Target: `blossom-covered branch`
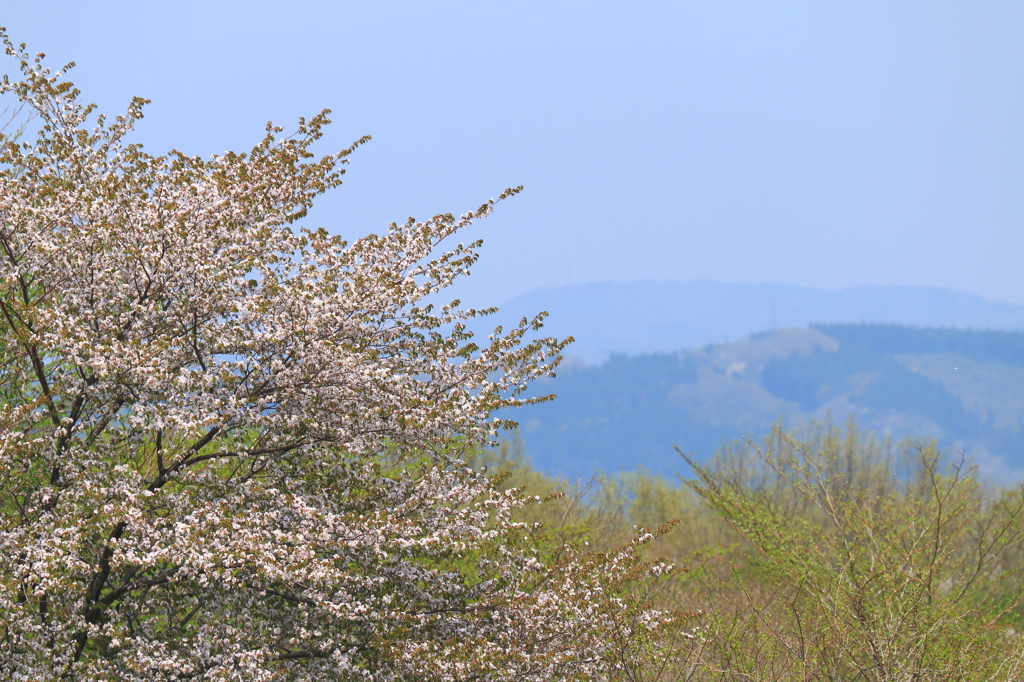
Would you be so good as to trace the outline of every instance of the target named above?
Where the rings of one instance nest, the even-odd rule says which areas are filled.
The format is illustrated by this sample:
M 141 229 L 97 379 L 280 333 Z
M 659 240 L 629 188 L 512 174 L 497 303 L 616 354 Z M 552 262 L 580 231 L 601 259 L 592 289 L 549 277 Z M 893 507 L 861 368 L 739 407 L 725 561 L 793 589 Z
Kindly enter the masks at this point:
M 310 150 L 329 122 L 326 111 L 300 124 L 290 137 L 271 124 L 252 151 L 203 160 L 176 152 L 154 157 L 126 140 L 146 101 L 134 99 L 125 115 L 109 120 L 80 104 L 75 87 L 3 36 L 7 52 L 20 64 L 21 80 L 4 79 L 0 92 L 33 118 L 0 149 L 0 550 L 0 678 L 30 680 L 83 679 L 540 679 L 605 676 L 622 667 L 622 651 L 610 655 L 611 634 L 630 622 L 638 640 L 673 621 L 662 615 L 634 618 L 644 607 L 622 592 L 622 580 L 647 570 L 636 553 L 645 536 L 611 555 L 578 555 L 557 565 L 543 565 L 532 552 L 510 512 L 529 501 L 516 491 L 503 492 L 465 463 L 467 452 L 491 441 L 504 422 L 493 413 L 531 401 L 518 398 L 531 380 L 552 373 L 566 340 L 527 337 L 541 326 L 542 315 L 476 344 L 466 324 L 485 312 L 427 303 L 474 264 L 480 242 L 438 248 L 518 188 L 466 214 L 398 224 L 352 243 L 297 225 L 318 195 L 340 184 L 343 166 L 356 146 L 317 159 Z

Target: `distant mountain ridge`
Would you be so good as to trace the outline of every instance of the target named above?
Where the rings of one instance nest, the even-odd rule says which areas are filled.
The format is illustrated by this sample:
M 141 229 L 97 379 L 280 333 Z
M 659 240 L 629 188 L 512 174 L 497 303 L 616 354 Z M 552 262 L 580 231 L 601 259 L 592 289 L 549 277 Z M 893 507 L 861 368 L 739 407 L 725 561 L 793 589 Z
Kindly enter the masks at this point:
M 671 447 L 676 445 L 702 459 L 711 456 L 723 440 L 764 436 L 780 419 L 793 426 L 814 419 L 842 422 L 850 418 L 883 436 L 935 439 L 945 448 L 963 448 L 991 476 L 1024 478 L 1024 332 L 916 328 L 887 324 L 818 324 L 810 328 L 790 328 L 758 333 L 736 342 L 671 353 L 616 355 L 597 366 L 569 366 L 553 379 L 538 381 L 533 394 L 556 393 L 557 400 L 519 410 L 509 416 L 519 421 L 527 452 L 540 468 L 572 476 L 588 476 L 596 470 L 615 471 L 642 467 L 668 474 L 685 469 Z
M 816 323 L 884 323 L 922 327 L 954 327 L 963 329 L 1024 330 L 1024 305 L 990 301 L 975 295 L 942 288 L 888 286 L 856 287 L 831 292 L 793 285 L 773 284 L 740 284 L 705 281 L 640 281 L 623 283 L 590 283 L 538 289 L 506 302 L 496 317 L 486 320 L 507 325 L 544 310 L 550 313 L 543 333 L 561 337 L 572 335 L 577 340 L 566 352 L 591 364 L 602 362 L 615 353 L 631 354 L 664 352 L 734 341 L 763 330 L 803 327 Z

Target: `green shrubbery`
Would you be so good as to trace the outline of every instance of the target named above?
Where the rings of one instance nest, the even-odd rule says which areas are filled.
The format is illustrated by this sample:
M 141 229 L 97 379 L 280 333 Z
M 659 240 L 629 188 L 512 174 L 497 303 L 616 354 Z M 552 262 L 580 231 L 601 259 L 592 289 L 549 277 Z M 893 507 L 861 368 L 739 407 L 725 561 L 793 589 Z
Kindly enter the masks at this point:
M 644 585 L 645 596 L 690 616 L 693 636 L 681 650 L 673 678 L 697 680 L 963 680 L 1018 679 L 1024 672 L 1021 577 L 1024 560 L 1024 492 L 1019 488 L 985 482 L 967 460 L 929 445 L 880 441 L 852 425 L 844 429 L 820 425 L 796 434 L 777 431 L 760 444 L 741 443 L 724 446 L 710 463 L 688 459 L 694 478 L 672 481 L 641 471 L 574 483 L 532 470 L 514 443 L 483 456 L 489 467 L 510 473 L 503 485 L 522 486 L 527 494 L 547 496 L 562 490 L 565 495 L 522 510 L 523 519 L 543 523 L 550 537 L 588 545 L 596 551 L 617 546 L 639 526 L 651 528 L 676 518 L 679 526 L 652 542 L 651 550 L 686 568 L 678 577 Z

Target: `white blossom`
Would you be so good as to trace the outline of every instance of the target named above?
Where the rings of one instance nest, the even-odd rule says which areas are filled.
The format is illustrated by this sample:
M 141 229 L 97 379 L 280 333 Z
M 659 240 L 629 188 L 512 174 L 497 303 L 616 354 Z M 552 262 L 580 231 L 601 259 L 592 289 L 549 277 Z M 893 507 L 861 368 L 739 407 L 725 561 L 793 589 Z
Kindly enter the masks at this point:
M 352 243 L 296 225 L 317 195 L 340 184 L 341 167 L 354 147 L 316 160 L 309 150 L 328 122 L 327 111 L 305 122 L 288 138 L 276 126 L 247 154 L 228 152 L 205 161 L 175 153 L 154 157 L 126 140 L 145 103 L 136 98 L 125 115 L 109 121 L 79 104 L 75 88 L 5 38 L 8 53 L 21 63 L 21 81 L 3 80 L 0 95 L 17 100 L 32 117 L 20 137 L 8 129 L 0 161 L 0 678 L 14 680 L 338 680 L 601 679 L 634 664 L 619 644 L 672 620 L 633 601 L 622 588 L 640 566 L 636 549 L 650 534 L 610 555 L 572 552 L 558 565 L 543 565 L 529 543 L 531 529 L 511 520 L 513 510 L 529 501 L 468 466 L 464 458 L 504 426 L 494 411 L 527 402 L 518 397 L 532 379 L 550 374 L 566 341 L 525 339 L 543 317 L 495 333 L 478 348 L 465 324 L 481 312 L 426 303 L 476 262 L 478 242 L 438 251 L 438 245 L 493 209 L 494 200 L 469 213 L 398 224 Z M 671 568 L 657 563 L 646 570 L 655 576 Z

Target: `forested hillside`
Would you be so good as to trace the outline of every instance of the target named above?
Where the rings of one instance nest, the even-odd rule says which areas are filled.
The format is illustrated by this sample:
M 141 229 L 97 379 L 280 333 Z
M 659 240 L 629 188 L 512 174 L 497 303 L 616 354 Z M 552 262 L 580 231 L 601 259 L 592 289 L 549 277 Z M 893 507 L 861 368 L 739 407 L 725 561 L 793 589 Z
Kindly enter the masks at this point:
M 671 353 L 613 357 L 599 366 L 569 366 L 535 390 L 554 393 L 559 399 L 520 412 L 521 434 L 537 467 L 583 477 L 596 468 L 614 472 L 640 465 L 666 474 L 684 468 L 672 446 L 705 460 L 725 440 L 762 434 L 775 423 L 799 424 L 813 419 L 843 422 L 853 417 L 860 426 L 894 437 L 934 438 L 944 447 L 965 449 L 988 474 L 1013 475 L 1024 468 L 1024 332 L 980 331 L 877 325 L 824 324 L 755 334 L 739 342 Z

